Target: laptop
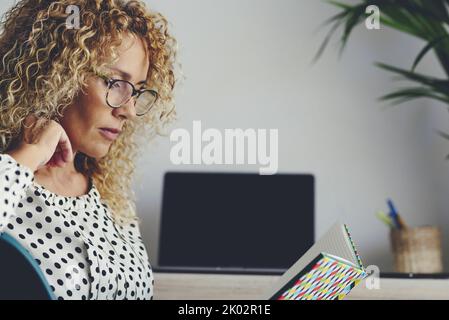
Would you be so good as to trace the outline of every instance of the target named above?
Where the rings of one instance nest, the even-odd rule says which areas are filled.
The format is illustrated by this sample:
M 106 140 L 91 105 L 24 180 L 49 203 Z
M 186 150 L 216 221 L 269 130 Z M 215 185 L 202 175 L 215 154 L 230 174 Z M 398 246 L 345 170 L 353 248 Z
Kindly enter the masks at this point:
M 313 175 L 295 174 L 281 174 L 269 176 L 240 173 L 205 173 L 171 172 L 165 174 L 160 230 L 158 260 L 154 270 L 158 272 L 244 274 L 280 275 L 290 268 L 314 243 L 314 228 L 315 184 Z

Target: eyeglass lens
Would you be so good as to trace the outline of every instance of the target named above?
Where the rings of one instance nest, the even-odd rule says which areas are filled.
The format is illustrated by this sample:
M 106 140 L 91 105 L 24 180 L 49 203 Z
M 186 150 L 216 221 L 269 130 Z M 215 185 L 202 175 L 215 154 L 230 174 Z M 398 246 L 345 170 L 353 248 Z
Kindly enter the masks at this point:
M 119 107 L 123 105 L 129 101 L 132 97 L 133 92 L 133 88 L 131 84 L 127 82 L 123 81 L 116 81 L 110 86 L 108 94 L 108 103 L 113 107 Z M 155 94 L 150 91 L 144 91 L 137 97 L 135 97 L 136 101 L 135 106 L 137 115 L 147 113 L 153 105 L 157 98 Z

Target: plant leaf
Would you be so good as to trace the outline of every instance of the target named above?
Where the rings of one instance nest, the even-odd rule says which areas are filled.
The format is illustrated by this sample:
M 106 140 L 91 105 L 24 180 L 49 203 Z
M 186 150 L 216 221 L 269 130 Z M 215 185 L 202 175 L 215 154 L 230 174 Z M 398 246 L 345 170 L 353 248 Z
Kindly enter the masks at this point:
M 436 130 L 439 135 L 444 138 L 448 140 L 449 140 L 449 134 L 439 130 Z
M 337 29 L 338 29 L 339 25 L 343 23 L 343 20 L 339 18 L 342 17 L 347 13 L 344 12 L 340 14 L 335 16 L 327 21 L 326 24 L 328 24 L 334 20 L 336 20 L 334 24 L 330 29 L 321 45 L 312 61 L 312 63 L 316 63 L 320 58 L 329 44 L 330 40 Z
M 427 76 L 399 68 L 381 63 L 377 63 L 376 65 L 381 68 L 394 73 L 401 75 L 405 79 L 418 82 L 429 87 L 431 87 L 442 94 L 449 96 L 449 80 L 443 80 Z
M 417 66 L 426 54 L 435 47 L 443 41 L 449 38 L 449 35 L 446 34 L 437 38 L 430 42 L 420 51 L 415 60 L 412 67 L 412 72 L 414 72 Z
M 343 34 L 341 40 L 341 48 L 340 53 L 342 52 L 346 45 L 350 35 L 354 29 L 357 24 L 364 18 L 366 5 L 362 4 L 363 5 L 356 6 L 352 8 L 348 15 L 347 19 L 345 23 Z
M 436 93 L 432 90 L 428 88 L 424 87 L 415 87 L 411 88 L 407 88 L 398 90 L 392 93 L 386 95 L 380 98 L 380 100 L 385 101 L 392 101 L 393 104 L 400 104 L 405 102 L 411 100 L 419 98 L 428 98 L 432 99 L 437 100 L 444 103 L 449 103 L 449 97 Z

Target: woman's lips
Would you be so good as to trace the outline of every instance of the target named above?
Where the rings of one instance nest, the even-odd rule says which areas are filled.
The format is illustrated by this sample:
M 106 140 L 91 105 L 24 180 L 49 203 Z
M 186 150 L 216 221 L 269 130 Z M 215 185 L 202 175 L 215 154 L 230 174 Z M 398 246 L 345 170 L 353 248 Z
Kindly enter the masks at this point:
M 108 128 L 100 128 L 99 130 L 103 137 L 107 139 L 108 140 L 113 141 L 117 139 L 120 134 L 120 131 L 116 129 Z

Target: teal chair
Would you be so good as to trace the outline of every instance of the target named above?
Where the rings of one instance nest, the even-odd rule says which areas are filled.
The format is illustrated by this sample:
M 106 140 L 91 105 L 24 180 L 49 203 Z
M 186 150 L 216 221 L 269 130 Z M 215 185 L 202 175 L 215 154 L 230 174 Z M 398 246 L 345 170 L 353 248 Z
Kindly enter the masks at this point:
M 0 300 L 55 300 L 54 294 L 50 287 L 37 262 L 31 255 L 16 239 L 5 233 L 0 234 Z

